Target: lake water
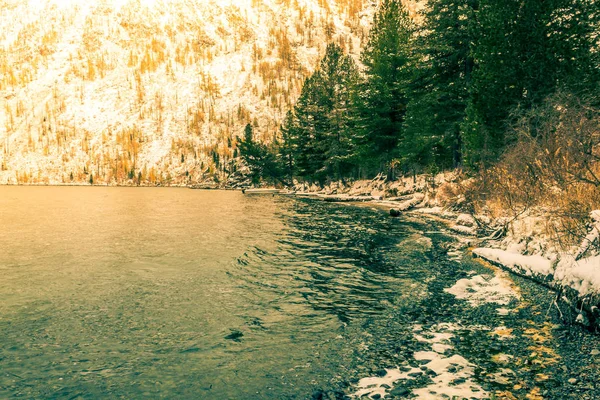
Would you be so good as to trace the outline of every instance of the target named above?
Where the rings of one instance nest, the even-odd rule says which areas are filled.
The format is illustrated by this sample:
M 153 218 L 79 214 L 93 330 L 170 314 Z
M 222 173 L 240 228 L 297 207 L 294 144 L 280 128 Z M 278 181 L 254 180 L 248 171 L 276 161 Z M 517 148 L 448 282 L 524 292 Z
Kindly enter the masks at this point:
M 230 191 L 206 191 L 164 188 L 40 187 L 0 187 L 0 398 L 128 398 L 306 399 L 320 390 L 340 399 L 354 381 L 381 368 L 395 365 L 398 355 L 413 350 L 404 346 L 411 324 L 431 318 L 446 319 L 444 297 L 438 293 L 436 302 L 425 301 L 432 291 L 445 286 L 435 280 L 457 274 L 458 264 L 444 257 L 442 248 L 453 239 L 441 234 L 435 223 L 413 218 L 391 219 L 383 211 L 280 196 L 252 196 Z

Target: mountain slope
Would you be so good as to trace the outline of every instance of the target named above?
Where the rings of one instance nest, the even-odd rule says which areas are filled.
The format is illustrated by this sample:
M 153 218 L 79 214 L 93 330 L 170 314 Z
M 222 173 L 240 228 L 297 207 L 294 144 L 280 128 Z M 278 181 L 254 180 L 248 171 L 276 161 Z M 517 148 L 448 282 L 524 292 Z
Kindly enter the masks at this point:
M 230 168 L 236 137 L 246 123 L 254 123 L 258 138 L 265 141 L 272 141 L 282 117 L 298 96 L 304 78 L 311 72 L 329 41 L 335 41 L 356 56 L 366 35 L 373 5 L 363 6 L 363 0 L 306 0 L 168 1 L 104 0 L 91 5 L 84 1 L 59 2 L 35 0 L 28 1 L 1 1 L 2 29 L 0 39 L 0 107 L 0 183 L 60 183 L 81 182 L 112 183 L 132 181 L 174 183 L 200 182 L 214 175 L 224 177 Z

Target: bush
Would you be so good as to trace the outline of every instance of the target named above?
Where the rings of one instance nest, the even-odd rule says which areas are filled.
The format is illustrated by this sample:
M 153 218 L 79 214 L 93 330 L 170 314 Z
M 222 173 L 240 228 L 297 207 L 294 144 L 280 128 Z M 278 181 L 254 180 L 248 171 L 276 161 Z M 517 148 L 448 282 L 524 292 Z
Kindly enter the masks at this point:
M 510 128 L 510 143 L 501 159 L 494 167 L 480 172 L 476 197 L 473 202 L 479 206 L 494 210 L 501 210 L 514 218 L 538 206 L 546 212 L 554 235 L 561 244 L 568 245 L 580 240 L 585 228 L 589 212 L 600 207 L 600 110 L 591 106 L 583 100 L 568 94 L 560 93 L 551 97 L 541 105 L 516 117 L 516 123 Z

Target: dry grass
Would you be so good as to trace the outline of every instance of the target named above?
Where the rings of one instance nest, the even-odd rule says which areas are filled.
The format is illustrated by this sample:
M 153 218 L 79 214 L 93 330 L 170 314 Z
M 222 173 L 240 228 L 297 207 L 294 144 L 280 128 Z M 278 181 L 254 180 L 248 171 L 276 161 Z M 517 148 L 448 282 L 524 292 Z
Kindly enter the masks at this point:
M 465 196 L 476 212 L 484 212 L 494 217 L 507 217 L 512 220 L 534 210 L 547 219 L 547 232 L 563 249 L 579 242 L 586 233 L 590 211 L 600 208 L 600 110 L 591 106 L 572 96 L 560 94 L 551 98 L 543 105 L 522 115 L 511 131 L 514 142 L 495 166 L 482 172 L 465 187 L 454 188 L 455 196 Z

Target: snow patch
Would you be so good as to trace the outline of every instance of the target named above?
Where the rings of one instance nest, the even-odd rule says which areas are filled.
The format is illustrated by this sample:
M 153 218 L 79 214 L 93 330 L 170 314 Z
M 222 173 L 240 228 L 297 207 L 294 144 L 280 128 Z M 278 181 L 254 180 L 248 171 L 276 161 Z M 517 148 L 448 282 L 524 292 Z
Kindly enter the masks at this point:
M 556 269 L 555 279 L 565 286 L 569 286 L 579 292 L 581 296 L 600 295 L 600 256 L 586 258 L 576 261 L 574 257 L 567 255 L 562 255 Z
M 494 303 L 502 305 L 508 305 L 510 301 L 518 297 L 516 293 L 510 285 L 510 282 L 503 273 L 498 272 L 495 277 L 487 278 L 481 275 L 476 275 L 470 278 L 465 278 L 460 280 L 453 286 L 444 290 L 460 299 L 466 300 L 473 306 L 477 306 L 486 303 Z
M 424 388 L 415 389 L 413 392 L 418 398 L 429 399 L 446 399 L 456 397 L 461 398 L 487 398 L 489 394 L 484 391 L 471 379 L 474 374 L 474 366 L 462 356 L 458 355 L 452 355 L 451 357 L 445 358 L 436 353 L 430 352 L 419 352 L 414 355 L 417 360 L 432 360 L 424 366 L 434 371 L 437 375 L 431 378 L 433 383 Z
M 523 274 L 527 276 L 548 276 L 554 274 L 554 267 L 552 261 L 544 257 L 537 255 L 524 255 L 503 250 L 488 248 L 478 248 L 472 251 L 477 256 L 481 257 L 487 260 L 501 264 L 505 266 L 512 271 Z
M 430 374 L 432 383 L 425 387 L 415 389 L 411 392 L 419 398 L 428 399 L 445 399 L 454 397 L 463 398 L 486 398 L 490 395 L 473 381 L 474 371 L 474 365 L 460 355 L 456 354 L 445 356 L 453 347 L 451 343 L 454 333 L 459 327 L 453 324 L 444 323 L 435 325 L 426 331 L 422 325 L 415 325 L 413 329 L 415 337 L 419 342 L 430 344 L 432 351 L 421 351 L 414 353 L 415 360 L 421 361 L 422 365 L 436 374 Z M 358 389 L 351 397 L 359 398 L 365 396 L 372 399 L 385 397 L 388 390 L 392 393 L 391 387 L 400 380 L 410 380 L 425 373 L 421 368 L 407 367 L 402 367 L 397 369 L 386 369 L 386 375 L 382 377 L 370 377 L 361 379 L 358 384 Z
M 408 374 L 423 372 L 418 368 L 412 368 L 407 371 L 402 371 L 399 369 L 386 369 L 386 375 L 382 377 L 369 377 L 361 379 L 358 384 L 359 389 L 351 396 L 359 398 L 366 395 L 371 398 L 373 398 L 377 395 L 384 397 L 386 393 L 386 389 L 393 386 L 393 384 L 402 379 L 412 379 Z

